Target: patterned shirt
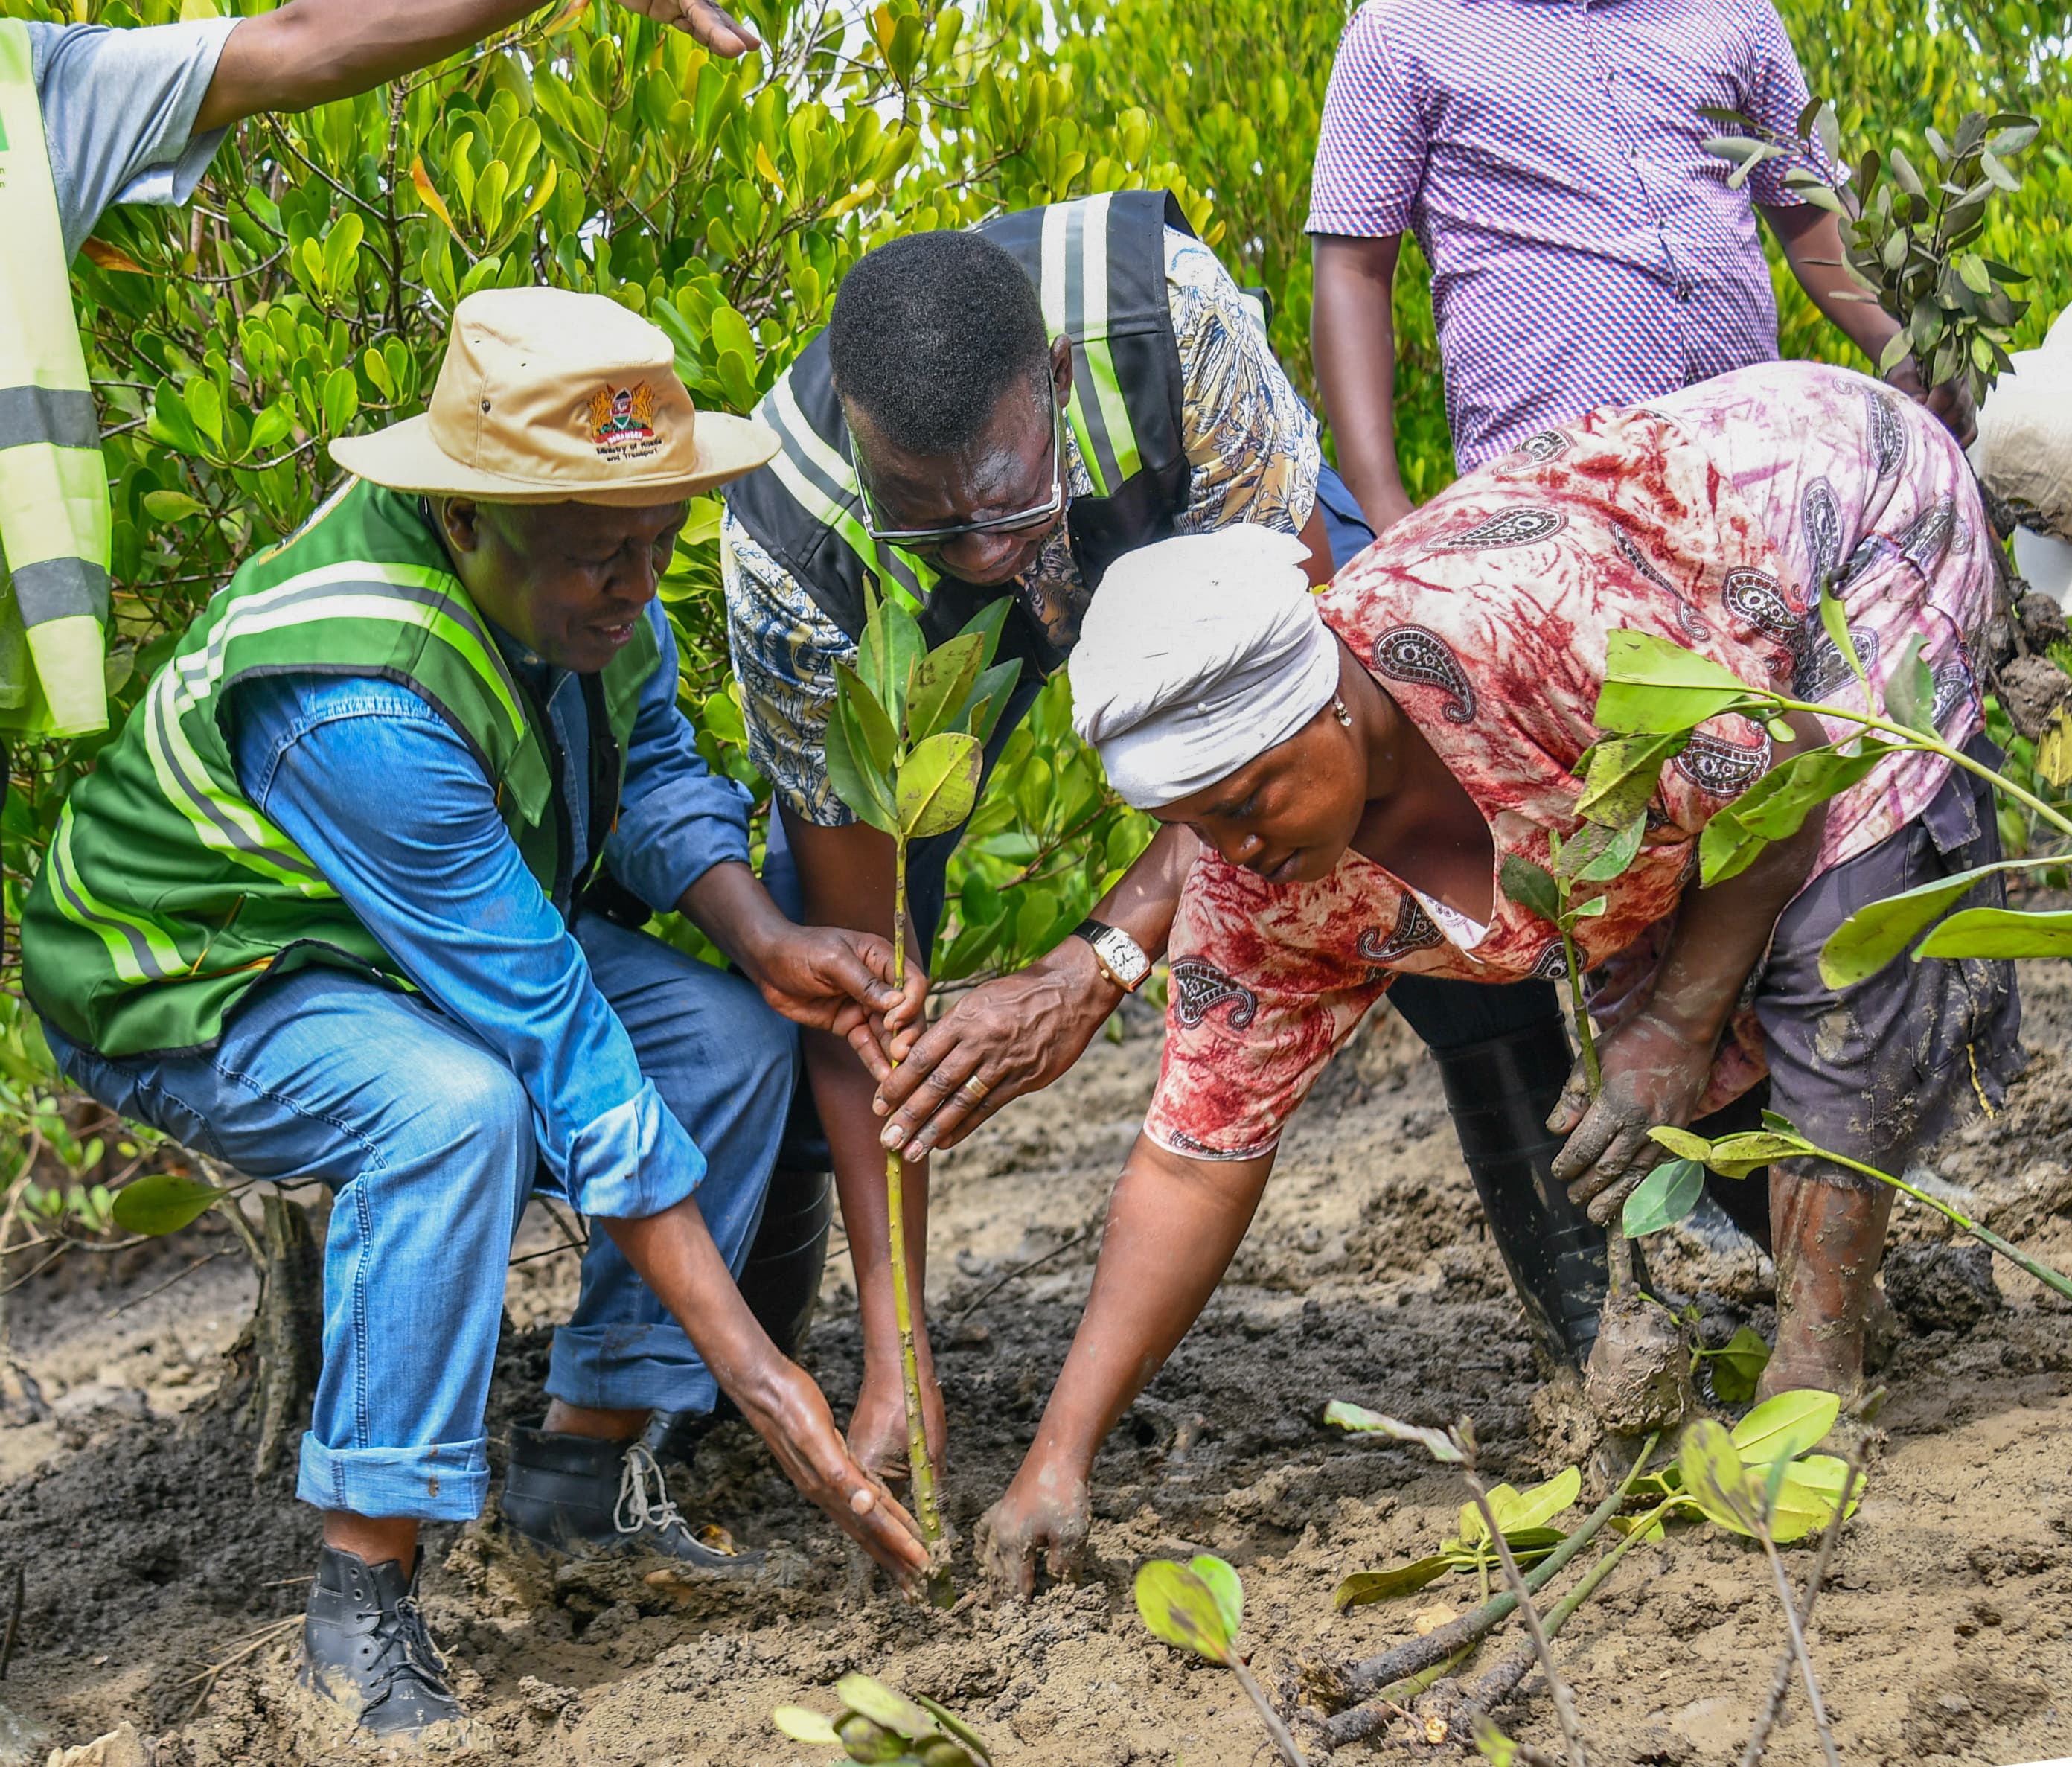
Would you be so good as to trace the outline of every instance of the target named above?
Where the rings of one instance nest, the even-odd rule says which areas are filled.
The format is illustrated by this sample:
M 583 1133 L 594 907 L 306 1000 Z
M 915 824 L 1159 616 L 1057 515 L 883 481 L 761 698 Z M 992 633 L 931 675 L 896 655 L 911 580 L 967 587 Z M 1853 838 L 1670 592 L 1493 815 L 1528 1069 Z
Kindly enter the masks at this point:
M 1861 707 L 1864 690 L 1819 623 L 1816 583 L 1834 580 L 1858 652 L 1875 682 L 1914 635 L 1923 638 L 1942 734 L 1960 747 L 1983 724 L 1970 647 L 1993 605 L 1992 543 L 1963 454 L 1934 419 L 1861 376 L 1807 364 L 1773 364 L 1743 371 L 1637 409 L 1603 411 L 1532 438 L 1521 450 L 1466 477 L 1392 529 L 1342 573 L 1320 602 L 1326 619 L 1425 738 L 1489 823 L 1498 867 L 1512 853 L 1548 867 L 1550 831 L 1571 836 L 1581 783 L 1570 770 L 1591 742 L 1609 631 L 1636 628 L 1695 650 L 1751 682 L 1793 683 L 1794 697 Z M 1274 886 L 1206 852 L 1186 879 L 1173 932 L 1167 1049 L 1146 1132 L 1170 1150 L 1235 1160 L 1264 1153 L 1334 1050 L 1400 971 L 1494 982 L 1567 975 L 1559 930 L 1495 888 L 1486 926 L 1411 888 L 1350 849 L 1332 874 L 1315 882 Z M 1643 1005 L 1708 820 L 1769 769 L 1772 743 L 1762 725 L 1730 717 L 1711 720 L 1664 770 L 1637 861 L 1605 889 L 1605 911 L 1576 927 L 1597 1018 L 1615 1024 Z M 1892 757 L 1830 805 L 1814 875 L 1866 851 L 1922 813 L 1942 786 L 1949 764 L 1928 754 Z M 1720 1046 L 1700 1115 L 1737 1096 L 1765 1071 L 1760 1029 L 1745 1009 Z
M 1308 230 L 1314 234 L 1378 238 L 1413 232 L 1430 265 L 1450 429 L 1462 471 L 1503 453 L 1535 431 L 1605 404 L 1637 404 L 1704 378 L 1777 355 L 1774 294 L 1750 203 L 1790 206 L 1783 159 L 1766 162 L 1738 191 L 1726 187 L 1731 168 L 1700 146 L 1720 127 L 1699 115 L 1700 105 L 1731 109 L 1790 138 L 1808 92 L 1784 28 L 1768 0 L 1369 0 L 1354 17 L 1340 46 L 1323 113 Z
M 1183 381 L 1182 432 L 1190 473 L 1186 506 L 1174 523 L 1182 534 L 1248 522 L 1297 533 L 1311 514 L 1321 462 L 1318 424 L 1293 387 L 1230 276 L 1210 249 L 1189 235 L 1166 230 L 1166 281 Z M 729 510 L 722 528 L 722 565 L 733 663 L 741 682 L 750 758 L 795 813 L 810 824 L 838 827 L 856 820 L 832 791 L 826 771 L 823 737 L 835 697 L 835 664 L 854 660 L 856 643 L 753 538 Z M 1063 649 L 1076 636 L 1078 619 L 1089 599 L 1061 522 L 1035 564 L 1017 583 L 1016 592 Z M 1067 426 L 1065 468 L 1068 498 L 1092 495 L 1094 484 Z

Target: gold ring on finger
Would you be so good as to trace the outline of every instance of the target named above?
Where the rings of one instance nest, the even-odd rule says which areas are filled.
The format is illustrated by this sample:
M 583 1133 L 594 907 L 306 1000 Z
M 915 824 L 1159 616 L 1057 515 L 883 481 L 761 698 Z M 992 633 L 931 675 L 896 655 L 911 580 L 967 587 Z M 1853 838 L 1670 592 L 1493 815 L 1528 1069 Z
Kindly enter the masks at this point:
M 974 1103 L 982 1102 L 988 1095 L 992 1088 L 975 1072 L 964 1081 L 960 1089 Z

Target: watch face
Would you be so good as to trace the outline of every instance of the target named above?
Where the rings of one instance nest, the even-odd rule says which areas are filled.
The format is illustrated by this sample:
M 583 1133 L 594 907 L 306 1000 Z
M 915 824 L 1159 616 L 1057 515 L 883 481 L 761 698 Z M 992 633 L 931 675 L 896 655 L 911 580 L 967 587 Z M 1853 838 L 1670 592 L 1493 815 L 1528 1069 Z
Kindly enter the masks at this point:
M 1100 936 L 1096 947 L 1120 980 L 1133 989 L 1148 973 L 1149 961 L 1133 939 L 1118 929 L 1109 928 Z

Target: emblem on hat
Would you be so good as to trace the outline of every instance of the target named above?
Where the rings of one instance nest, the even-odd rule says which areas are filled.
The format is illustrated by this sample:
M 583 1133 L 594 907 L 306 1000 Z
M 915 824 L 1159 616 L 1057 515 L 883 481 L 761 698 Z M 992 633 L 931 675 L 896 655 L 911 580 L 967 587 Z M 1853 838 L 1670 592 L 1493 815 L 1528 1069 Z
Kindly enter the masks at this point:
M 652 388 L 643 382 L 624 388 L 601 387 L 590 396 L 586 409 L 591 442 L 600 457 L 613 462 L 645 458 L 658 452 L 661 446 L 653 425 L 656 399 Z

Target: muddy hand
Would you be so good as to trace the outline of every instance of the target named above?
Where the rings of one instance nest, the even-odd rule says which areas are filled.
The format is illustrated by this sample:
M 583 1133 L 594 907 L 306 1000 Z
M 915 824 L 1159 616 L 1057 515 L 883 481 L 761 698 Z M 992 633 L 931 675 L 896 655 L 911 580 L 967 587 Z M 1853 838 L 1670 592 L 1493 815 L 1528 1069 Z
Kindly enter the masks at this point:
M 1078 1571 L 1092 1519 L 1086 1479 L 1065 1466 L 1026 1462 L 1006 1494 L 984 1515 L 978 1527 L 978 1547 L 995 1593 L 1001 1598 L 1026 1601 L 1033 1594 L 1038 1557 L 1053 1580 L 1063 1580 Z
M 1709 1075 L 1712 1053 L 1645 1012 L 1598 1041 L 1603 1087 L 1593 1102 L 1585 1067 L 1579 1059 L 1548 1123 L 1549 1131 L 1569 1136 L 1552 1164 L 1552 1173 L 1596 1224 L 1607 1226 L 1616 1220 L 1626 1198 L 1647 1172 L 1671 1156 L 1648 1135 L 1655 1126 L 1687 1126 Z
M 761 1402 L 742 1405 L 748 1420 L 772 1450 L 783 1470 L 800 1490 L 835 1519 L 911 1596 L 928 1560 L 919 1526 L 884 1485 L 852 1458 L 818 1387 L 804 1370 L 787 1362 L 768 1383 L 761 1383 L 767 1395 Z
M 889 1375 L 880 1377 L 868 1367 L 846 1432 L 850 1453 L 865 1471 L 895 1491 L 903 1491 L 910 1477 L 903 1381 L 896 1362 Z M 946 1420 L 941 1393 L 931 1367 L 924 1359 L 920 1371 L 924 1421 L 931 1457 L 940 1479 L 945 1461 Z

